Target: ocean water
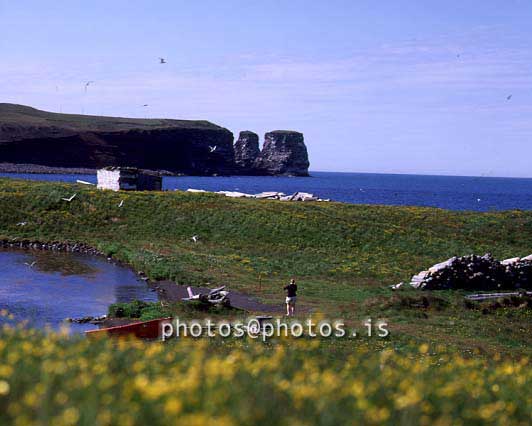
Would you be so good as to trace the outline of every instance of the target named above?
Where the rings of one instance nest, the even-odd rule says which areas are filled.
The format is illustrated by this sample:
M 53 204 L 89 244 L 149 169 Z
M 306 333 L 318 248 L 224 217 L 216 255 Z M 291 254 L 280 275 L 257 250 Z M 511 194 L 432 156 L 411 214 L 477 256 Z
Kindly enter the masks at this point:
M 311 178 L 289 177 L 259 177 L 245 176 L 223 177 L 163 177 L 163 188 L 167 190 L 185 190 L 189 188 L 217 191 L 223 190 L 256 193 L 266 191 L 276 191 L 290 194 L 298 191 L 309 192 L 323 198 L 329 198 L 334 201 L 357 204 L 371 204 L 413 206 L 427 206 L 453 210 L 463 210 L 482 211 L 519 209 L 524 210 L 532 210 L 532 178 L 504 178 L 382 174 L 313 172 Z M 0 174 L 0 177 L 5 177 L 40 180 L 74 182 L 78 179 L 96 183 L 96 175 L 8 174 Z

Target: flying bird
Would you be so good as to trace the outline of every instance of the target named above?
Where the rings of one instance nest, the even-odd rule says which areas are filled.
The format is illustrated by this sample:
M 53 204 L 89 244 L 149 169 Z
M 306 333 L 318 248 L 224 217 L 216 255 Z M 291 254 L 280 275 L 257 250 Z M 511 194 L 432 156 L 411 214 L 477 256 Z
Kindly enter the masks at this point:
M 165 59 L 165 58 L 160 57 L 159 60 L 160 60 L 160 64 L 165 64 L 167 63 Z
M 28 222 L 24 222 L 26 221 L 17 223 L 17 226 L 26 226 Z
M 70 202 L 75 198 L 77 194 L 73 194 L 70 198 L 61 198 L 61 200 L 65 201 Z
M 25 262 L 24 264 L 31 268 L 38 262 L 34 261 L 31 263 L 32 264 Z
M 141 105 L 144 107 L 148 107 L 150 105 L 146 104 Z
M 511 94 L 508 96 L 507 96 L 506 100 L 508 101 L 512 99 L 513 95 Z
M 209 146 L 210 152 L 211 153 L 213 153 L 215 150 L 216 152 L 217 146 Z
M 124 200 L 121 200 L 118 206 L 120 209 L 124 204 Z
M 198 237 L 199 236 L 195 235 L 191 237 L 192 241 L 195 243 L 199 242 L 198 241 Z
M 85 84 L 84 89 L 86 93 L 87 91 L 87 90 L 89 86 L 90 85 L 94 83 L 94 81 L 87 81 Z

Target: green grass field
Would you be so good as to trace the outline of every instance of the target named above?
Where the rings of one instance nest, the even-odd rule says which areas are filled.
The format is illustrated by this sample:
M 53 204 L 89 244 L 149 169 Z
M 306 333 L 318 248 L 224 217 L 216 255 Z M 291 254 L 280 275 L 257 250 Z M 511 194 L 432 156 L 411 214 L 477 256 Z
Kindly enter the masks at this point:
M 152 279 L 170 279 L 182 284 L 203 285 L 226 285 L 231 289 L 245 292 L 271 303 L 283 303 L 282 287 L 291 276 L 297 278 L 300 289 L 300 301 L 304 309 L 356 322 L 369 316 L 388 319 L 395 338 L 411 338 L 441 342 L 465 349 L 478 348 L 487 352 L 531 353 L 532 334 L 530 309 L 503 308 L 491 311 L 464 308 L 462 292 L 431 292 L 428 305 L 423 299 L 430 293 L 411 290 L 392 293 L 387 286 L 409 279 L 411 275 L 453 255 L 490 252 L 499 258 L 528 255 L 532 250 L 532 212 L 515 211 L 486 213 L 454 212 L 431 208 L 352 205 L 336 203 L 291 203 L 228 198 L 212 194 L 194 194 L 181 192 L 117 193 L 68 184 L 19 181 L 0 178 L 0 238 L 79 242 L 86 243 L 148 275 Z M 70 203 L 60 200 L 75 193 L 77 197 Z M 197 244 L 191 240 L 192 234 L 200 236 Z M 17 226 L 18 222 L 28 222 L 26 226 Z

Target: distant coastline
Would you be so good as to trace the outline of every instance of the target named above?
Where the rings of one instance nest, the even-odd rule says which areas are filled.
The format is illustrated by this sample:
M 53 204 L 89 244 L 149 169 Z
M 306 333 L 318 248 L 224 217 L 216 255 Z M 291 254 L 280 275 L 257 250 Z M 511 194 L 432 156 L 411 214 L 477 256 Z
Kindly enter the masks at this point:
M 48 173 L 62 173 L 66 171 L 78 174 L 109 166 L 132 167 L 176 175 L 182 174 L 199 176 L 228 175 L 308 176 L 309 160 L 303 134 L 293 130 L 274 130 L 265 134 L 262 150 L 259 146 L 259 136 L 251 131 L 243 131 L 235 144 L 233 132 L 210 122 L 169 119 L 145 119 L 53 113 L 18 104 L 0 103 L 0 160 L 11 165 L 3 167 L 5 172 Z

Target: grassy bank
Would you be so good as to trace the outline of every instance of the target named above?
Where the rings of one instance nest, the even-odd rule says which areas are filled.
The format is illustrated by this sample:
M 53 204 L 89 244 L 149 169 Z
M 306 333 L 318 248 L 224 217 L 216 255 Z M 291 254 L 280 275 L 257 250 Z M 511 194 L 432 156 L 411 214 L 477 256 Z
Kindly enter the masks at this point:
M 529 353 L 532 345 L 530 310 L 505 308 L 486 314 L 480 309 L 464 309 L 461 293 L 435 292 L 436 301 L 427 305 L 418 292 L 404 292 L 390 299 L 389 285 L 408 279 L 414 273 L 450 256 L 490 252 L 500 258 L 528 255 L 532 250 L 532 212 L 517 211 L 485 213 L 453 212 L 430 208 L 351 205 L 335 203 L 289 203 L 228 198 L 212 194 L 168 193 L 113 193 L 80 186 L 56 183 L 28 182 L 0 179 L 0 238 L 80 242 L 92 245 L 103 252 L 144 272 L 152 279 L 171 279 L 183 284 L 206 285 L 227 285 L 230 289 L 243 291 L 268 301 L 282 302 L 282 287 L 291 276 L 297 277 L 301 290 L 301 302 L 309 309 L 355 321 L 366 315 L 389 318 L 394 334 L 454 344 L 459 347 L 477 346 L 486 351 Z M 78 194 L 70 204 L 60 199 Z M 200 236 L 196 244 L 190 239 L 193 235 Z

